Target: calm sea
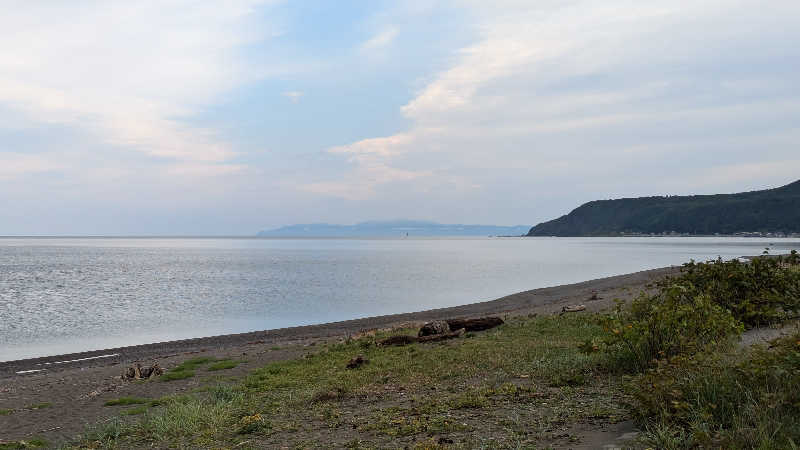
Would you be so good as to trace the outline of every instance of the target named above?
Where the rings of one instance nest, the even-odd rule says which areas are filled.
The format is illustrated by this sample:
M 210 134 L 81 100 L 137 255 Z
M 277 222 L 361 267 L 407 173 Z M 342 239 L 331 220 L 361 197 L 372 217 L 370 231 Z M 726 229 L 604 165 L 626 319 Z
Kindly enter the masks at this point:
M 4 238 L 0 240 L 0 361 L 177 339 L 293 326 L 472 303 L 524 290 L 579 281 L 720 256 L 728 258 L 761 253 L 768 246 L 774 254 L 800 247 L 799 239 L 705 238 L 482 238 L 434 239 L 261 239 L 139 238 Z

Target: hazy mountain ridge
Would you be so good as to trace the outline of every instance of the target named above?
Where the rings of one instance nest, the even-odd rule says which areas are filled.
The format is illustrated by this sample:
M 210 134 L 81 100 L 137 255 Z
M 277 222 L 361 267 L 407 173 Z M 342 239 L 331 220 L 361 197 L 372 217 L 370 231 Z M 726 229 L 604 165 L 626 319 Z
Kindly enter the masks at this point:
M 441 224 L 433 222 L 402 220 L 395 221 L 371 221 L 359 223 L 352 225 L 342 225 L 322 223 L 290 225 L 271 230 L 260 231 L 257 235 L 261 237 L 376 237 L 409 236 L 518 236 L 525 235 L 528 231 L 528 225 L 506 226 L 455 224 Z
M 541 223 L 530 229 L 527 236 L 593 236 L 631 234 L 650 234 L 675 233 L 700 235 L 749 233 L 800 233 L 800 180 L 788 185 L 772 189 L 731 194 L 681 196 L 662 196 L 600 200 L 585 203 L 568 214 L 553 220 Z

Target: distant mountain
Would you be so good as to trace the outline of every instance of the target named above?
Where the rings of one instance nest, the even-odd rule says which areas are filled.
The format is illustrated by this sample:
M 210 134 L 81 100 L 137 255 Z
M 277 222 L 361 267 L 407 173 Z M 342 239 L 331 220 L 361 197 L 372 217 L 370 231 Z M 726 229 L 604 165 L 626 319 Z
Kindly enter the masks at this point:
M 625 233 L 659 234 L 672 232 L 705 235 L 715 234 L 760 233 L 800 233 L 800 181 L 779 188 L 732 194 L 629 198 L 592 201 L 581 206 L 564 216 L 535 226 L 528 232 L 528 236 L 586 236 L 619 235 Z
M 441 224 L 430 222 L 399 220 L 397 221 L 373 221 L 360 223 L 353 225 L 339 225 L 322 223 L 312 224 L 302 224 L 286 226 L 272 230 L 262 231 L 257 234 L 262 237 L 366 237 L 423 236 L 522 236 L 528 231 L 528 226 L 521 225 L 515 226 L 472 225 L 450 224 Z

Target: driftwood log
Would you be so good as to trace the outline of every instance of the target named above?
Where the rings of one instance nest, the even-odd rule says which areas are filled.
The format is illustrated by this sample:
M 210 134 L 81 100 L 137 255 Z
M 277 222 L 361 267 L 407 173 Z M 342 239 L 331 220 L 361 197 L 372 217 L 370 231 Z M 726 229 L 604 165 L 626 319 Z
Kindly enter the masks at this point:
M 124 380 L 134 380 L 147 379 L 161 375 L 165 372 L 156 361 L 154 364 L 149 367 L 143 367 L 138 363 L 133 366 L 128 367 L 123 371 L 122 378 Z
M 440 334 L 421 337 L 418 338 L 418 342 L 423 343 L 430 342 L 434 342 L 446 340 L 456 338 L 464 335 L 467 331 L 463 328 L 447 333 Z
M 457 338 L 464 335 L 466 331 L 463 328 L 456 331 L 434 335 L 431 335 L 420 337 L 405 335 L 392 336 L 377 342 L 377 346 L 403 346 L 415 343 L 425 343 L 442 341 Z
M 420 337 L 442 334 L 450 332 L 451 328 L 447 321 L 441 320 L 438 320 L 426 323 L 420 328 L 418 335 Z
M 453 330 L 464 329 L 468 332 L 477 331 L 481 331 L 493 328 L 503 324 L 503 320 L 497 317 L 483 317 L 485 318 L 467 319 L 455 319 L 447 320 L 450 329 Z

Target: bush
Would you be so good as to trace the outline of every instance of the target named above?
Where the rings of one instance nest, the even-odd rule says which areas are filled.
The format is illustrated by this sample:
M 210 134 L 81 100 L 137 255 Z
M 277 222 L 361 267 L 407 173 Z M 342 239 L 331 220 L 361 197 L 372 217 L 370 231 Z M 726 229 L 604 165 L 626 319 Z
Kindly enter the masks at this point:
M 604 342 L 613 355 L 612 360 L 618 368 L 630 371 L 641 372 L 652 366 L 658 360 L 684 354 L 689 354 L 723 347 L 729 344 L 733 336 L 737 336 L 743 330 L 731 313 L 714 303 L 708 295 L 696 295 L 678 284 L 653 295 L 643 294 L 633 301 L 628 309 L 624 309 L 619 303 L 616 312 L 605 317 L 604 326 L 609 333 L 609 338 Z
M 746 448 L 795 448 L 800 441 L 800 368 L 800 332 L 791 336 L 773 341 L 769 348 L 756 348 L 740 360 L 727 355 L 705 353 L 662 360 L 657 367 L 636 379 L 633 392 L 636 403 L 635 413 L 648 431 L 649 442 L 658 447 L 686 448 L 699 447 Z M 669 445 L 665 443 L 670 439 L 676 441 Z
M 758 257 L 747 263 L 736 260 L 725 261 L 721 259 L 704 263 L 691 262 L 683 265 L 681 276 L 665 280 L 657 286 L 662 289 L 677 285 L 681 286 L 689 291 L 710 296 L 713 302 L 729 311 L 748 328 L 781 321 L 791 314 L 797 314 L 800 309 L 800 271 L 788 269 L 798 267 L 800 258 L 795 250 L 790 255 L 779 257 Z
M 688 355 L 723 348 L 746 327 L 777 322 L 797 313 L 800 308 L 800 275 L 798 254 L 794 250 L 790 255 L 783 257 L 760 257 L 746 264 L 738 260 L 724 261 L 720 259 L 703 263 L 690 262 L 684 265 L 680 276 L 668 278 L 656 284 L 656 293 L 643 293 L 626 308 L 619 304 L 615 312 L 606 316 L 602 321 L 610 336 L 605 341 L 606 348 L 611 350 L 618 368 L 641 372 L 654 365 L 657 360 L 682 355 Z M 586 342 L 583 347 L 586 352 L 597 347 L 596 343 Z

